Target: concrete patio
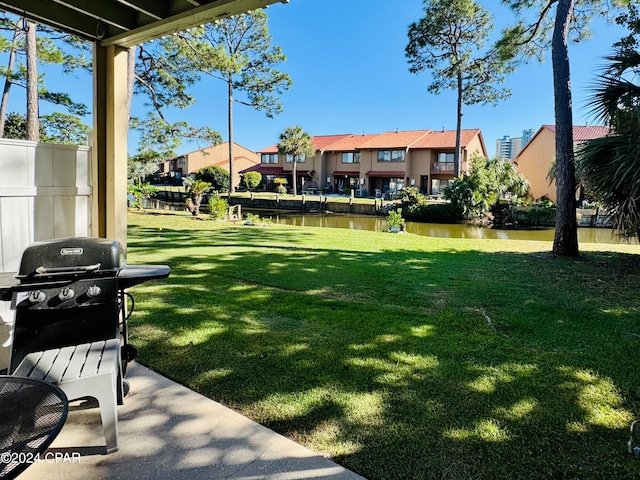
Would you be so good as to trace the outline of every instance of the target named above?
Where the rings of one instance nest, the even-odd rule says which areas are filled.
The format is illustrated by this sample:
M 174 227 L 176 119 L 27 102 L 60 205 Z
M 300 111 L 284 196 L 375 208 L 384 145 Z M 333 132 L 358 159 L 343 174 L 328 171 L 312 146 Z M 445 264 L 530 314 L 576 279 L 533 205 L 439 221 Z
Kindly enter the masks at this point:
M 46 453 L 47 460 L 32 465 L 19 476 L 19 480 L 62 479 L 67 480 L 126 479 L 248 479 L 317 479 L 362 480 L 362 477 L 213 401 L 159 375 L 136 363 L 130 365 L 127 375 L 132 389 L 123 406 L 118 407 L 120 451 L 109 455 L 105 454 L 105 443 L 98 409 L 90 402 L 72 402 L 69 416 L 62 431 Z

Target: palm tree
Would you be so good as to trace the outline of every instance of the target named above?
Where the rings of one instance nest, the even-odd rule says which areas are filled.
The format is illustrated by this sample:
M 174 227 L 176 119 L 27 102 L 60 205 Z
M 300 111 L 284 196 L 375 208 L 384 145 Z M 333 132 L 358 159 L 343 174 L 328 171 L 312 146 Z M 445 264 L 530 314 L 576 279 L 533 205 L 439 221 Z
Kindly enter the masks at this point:
M 297 164 L 300 157 L 305 156 L 312 157 L 315 153 L 315 148 L 312 137 L 299 126 L 291 126 L 286 128 L 284 132 L 279 135 L 278 152 L 281 154 L 293 156 L 293 194 L 297 196 Z
M 602 203 L 609 212 L 615 228 L 620 234 L 627 237 L 636 236 L 640 239 L 640 154 L 640 86 L 629 80 L 640 69 L 640 53 L 630 49 L 621 49 L 613 55 L 606 58 L 610 64 L 603 74 L 599 77 L 589 104 L 595 117 L 611 127 L 614 131 L 611 135 L 586 142 L 578 149 L 576 166 L 580 177 L 598 201 Z
M 200 180 L 185 179 L 184 184 L 185 188 L 189 196 L 186 201 L 187 208 L 195 218 L 198 216 L 201 203 L 205 192 L 211 185 L 211 183 Z

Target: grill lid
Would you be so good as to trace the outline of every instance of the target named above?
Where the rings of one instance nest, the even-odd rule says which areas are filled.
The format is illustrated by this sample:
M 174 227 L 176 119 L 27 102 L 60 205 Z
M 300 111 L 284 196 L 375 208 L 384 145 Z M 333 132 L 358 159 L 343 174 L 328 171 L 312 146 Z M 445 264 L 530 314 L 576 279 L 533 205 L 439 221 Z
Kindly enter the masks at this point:
M 123 248 L 119 241 L 110 239 L 78 237 L 67 238 L 36 242 L 27 247 L 23 253 L 17 278 L 22 279 L 39 276 L 75 274 L 92 274 L 96 275 L 115 274 L 124 267 L 126 263 Z

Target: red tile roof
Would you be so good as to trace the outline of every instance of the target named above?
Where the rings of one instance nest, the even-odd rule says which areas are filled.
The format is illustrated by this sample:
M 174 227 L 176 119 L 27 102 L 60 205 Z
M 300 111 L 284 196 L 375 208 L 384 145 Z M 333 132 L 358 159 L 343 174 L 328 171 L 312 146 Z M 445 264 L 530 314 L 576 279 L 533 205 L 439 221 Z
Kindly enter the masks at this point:
M 360 145 L 378 136 L 378 134 L 370 134 L 368 135 L 351 135 L 325 148 L 325 151 L 338 152 L 345 152 L 354 151 L 358 149 Z
M 277 144 L 258 151 L 257 153 L 260 154 L 265 154 L 278 153 L 278 151 Z
M 432 132 L 429 130 L 416 130 L 412 131 L 405 131 L 387 132 L 374 136 L 369 140 L 360 144 L 358 148 L 363 149 L 397 148 L 406 148 L 412 146 L 423 137 Z
M 428 135 L 423 137 L 412 145 L 412 148 L 455 148 L 456 142 L 456 130 L 448 130 L 444 131 L 432 132 Z M 480 129 L 463 129 L 461 132 L 461 146 L 466 147 L 471 141 L 475 137 L 480 134 Z
M 578 142 L 590 140 L 603 137 L 608 135 L 611 131 L 610 127 L 600 126 L 573 126 L 573 132 L 574 142 Z M 556 125 L 543 125 L 542 128 L 545 128 L 555 133 L 556 129 Z
M 315 149 L 320 151 L 325 150 L 331 145 L 342 140 L 354 136 L 351 134 L 342 134 L 340 135 L 313 136 L 313 140 L 314 146 L 317 148 Z
M 388 149 L 395 148 L 399 149 L 414 148 L 455 148 L 455 140 L 456 134 L 455 130 L 440 131 L 436 132 L 429 130 L 413 130 L 411 131 L 393 131 L 380 134 L 356 135 L 351 134 L 339 135 L 314 136 L 313 139 L 316 150 L 335 152 L 347 152 L 362 149 Z M 466 147 L 476 135 L 481 137 L 481 129 L 464 129 L 461 133 L 461 146 Z M 257 152 L 261 154 L 278 153 L 277 145 L 273 145 Z
M 346 138 L 353 136 L 352 134 L 340 134 L 338 135 L 331 135 L 313 136 L 312 138 L 315 149 L 318 151 L 326 150 L 327 147 Z M 277 144 L 276 144 L 256 152 L 260 154 L 278 153 L 278 148 Z
M 337 170 L 332 172 L 331 171 L 331 175 L 336 176 L 350 176 L 359 175 L 359 170 L 355 170 L 349 171 L 345 170 L 341 171 Z

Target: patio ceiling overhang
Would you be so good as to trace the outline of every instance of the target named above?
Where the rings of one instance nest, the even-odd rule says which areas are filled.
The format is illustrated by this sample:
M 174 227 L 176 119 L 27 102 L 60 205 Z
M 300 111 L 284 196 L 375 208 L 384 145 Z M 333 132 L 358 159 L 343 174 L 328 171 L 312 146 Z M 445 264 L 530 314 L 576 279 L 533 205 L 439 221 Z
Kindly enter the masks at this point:
M 405 172 L 402 170 L 398 170 L 400 171 L 369 171 L 364 175 L 371 177 L 381 177 L 398 178 L 402 178 L 405 176 Z
M 116 45 L 125 48 L 137 45 L 153 39 L 207 23 L 218 19 L 260 8 L 265 8 L 272 3 L 288 3 L 289 0 L 0 0 L 0 9 L 58 29 L 98 43 L 102 46 Z

